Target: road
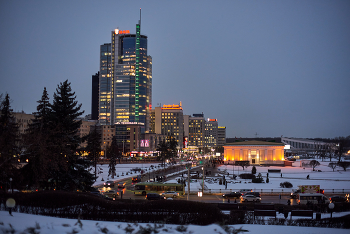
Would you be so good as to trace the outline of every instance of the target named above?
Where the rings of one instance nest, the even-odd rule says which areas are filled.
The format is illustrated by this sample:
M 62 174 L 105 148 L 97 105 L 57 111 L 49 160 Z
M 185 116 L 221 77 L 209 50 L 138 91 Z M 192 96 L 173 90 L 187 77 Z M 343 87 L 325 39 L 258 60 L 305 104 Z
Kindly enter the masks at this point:
M 138 195 L 134 195 L 133 188 L 133 184 L 131 178 L 126 178 L 128 179 L 123 179 L 115 183 L 115 187 L 110 189 L 113 189 L 117 191 L 118 191 L 120 195 L 117 199 L 145 199 L 145 197 L 143 196 Z M 223 199 L 221 194 L 216 194 L 210 195 L 206 194 L 201 197 L 197 197 L 199 196 L 191 194 L 190 196 L 184 195 L 177 198 L 175 199 L 182 200 L 186 200 L 202 202 L 211 203 L 229 203 L 227 202 L 234 203 L 241 203 L 240 199 L 233 199 L 227 200 L 229 199 Z M 262 198 L 262 202 L 260 203 L 275 204 L 287 204 L 287 201 L 290 199 L 289 196 L 281 196 L 281 197 L 277 195 L 273 196 L 269 195 L 262 195 L 261 198 Z M 124 182 L 126 183 L 125 188 L 118 188 L 117 186 L 118 182 Z M 291 205 L 296 205 L 296 199 L 291 199 Z M 102 189 L 102 186 L 100 186 L 100 189 Z M 123 195 L 120 194 L 123 193 Z

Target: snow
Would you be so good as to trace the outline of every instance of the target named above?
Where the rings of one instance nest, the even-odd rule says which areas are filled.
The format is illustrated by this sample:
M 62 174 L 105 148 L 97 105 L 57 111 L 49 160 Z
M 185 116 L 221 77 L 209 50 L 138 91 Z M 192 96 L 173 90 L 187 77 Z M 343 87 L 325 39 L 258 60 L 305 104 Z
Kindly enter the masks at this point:
M 128 233 L 126 230 L 135 229 L 130 233 L 135 234 L 142 228 L 153 228 L 157 225 L 159 233 L 171 233 L 175 234 L 180 233 L 205 234 L 227 233 L 222 227 L 216 224 L 206 225 L 208 226 L 187 225 L 183 226 L 167 224 L 163 225 L 161 224 L 133 223 L 111 222 L 99 221 L 81 220 L 81 226 L 77 220 L 57 218 L 37 215 L 32 215 L 13 212 L 11 217 L 7 211 L 0 211 L 0 231 L 3 233 L 33 233 L 50 234 L 73 233 L 85 234 L 104 233 L 117 234 L 124 233 Z M 231 228 L 247 230 L 249 234 L 274 233 L 294 234 L 297 233 L 320 234 L 327 234 L 331 233 L 344 234 L 350 233 L 348 229 L 323 228 L 313 227 L 280 226 L 269 225 L 239 224 L 241 225 L 227 225 Z M 140 233 L 155 233 L 157 232 L 138 232 Z M 181 231 L 179 230 L 186 228 L 186 231 Z
M 30 233 L 50 233 L 50 234 L 63 233 L 127 233 L 126 229 L 134 229 L 131 233 L 136 233 L 143 228 L 153 229 L 155 224 L 148 224 L 144 223 L 140 224 L 129 223 L 96 221 L 81 220 L 81 227 L 76 220 L 33 215 L 21 213 L 13 212 L 11 217 L 7 211 L 0 211 L 0 232 L 5 233 L 13 227 L 15 233 L 28 233 L 32 231 L 27 228 L 33 228 L 36 232 Z M 300 167 L 300 161 L 295 161 L 292 167 L 256 167 L 257 173 L 261 173 L 265 181 L 268 169 L 281 169 L 283 179 L 280 173 L 269 173 L 270 183 L 257 184 L 249 183 L 251 180 L 242 180 L 238 178 L 234 180 L 226 176 L 229 182 L 227 189 L 235 191 L 241 189 L 251 189 L 256 190 L 265 189 L 281 190 L 280 185 L 281 182 L 290 181 L 293 185 L 293 189 L 296 189 L 298 185 L 320 185 L 320 187 L 327 190 L 334 189 L 350 189 L 350 171 L 344 171 L 338 167 L 334 171 L 327 166 L 330 162 L 321 162 L 314 172 L 311 168 Z M 249 234 L 262 233 L 311 233 L 319 234 L 338 233 L 349 233 L 349 230 L 343 229 L 305 227 L 262 225 L 244 224 L 242 225 L 229 225 L 231 228 L 248 230 Z M 134 176 L 140 173 L 129 174 L 132 168 L 141 168 L 148 171 L 158 169 L 159 164 L 150 163 L 146 164 L 117 164 L 116 170 L 120 177 L 108 178 L 108 164 L 98 165 L 100 173 L 98 178 L 94 185 L 99 185 L 108 180 L 118 181 L 122 179 Z M 205 226 L 187 225 L 183 227 L 182 226 L 166 224 L 163 226 L 157 223 L 159 233 L 190 233 L 194 234 L 217 233 L 227 233 L 222 227 L 216 224 Z M 214 190 L 225 189 L 224 185 L 219 185 L 217 181 L 211 180 L 208 177 L 205 181 L 206 188 Z M 218 168 L 220 172 L 227 171 L 232 175 L 233 170 L 232 165 L 222 165 Z M 235 166 L 235 174 L 242 173 L 250 173 L 251 166 L 242 171 L 242 167 Z M 195 182 L 191 183 L 191 189 L 201 189 L 202 180 L 200 179 Z M 333 217 L 336 217 L 350 214 L 350 212 L 345 212 L 341 213 L 333 213 Z M 328 218 L 331 214 L 324 213 L 321 218 Z M 278 214 L 278 218 L 283 218 L 283 214 Z M 310 175 L 310 180 L 306 179 L 306 175 Z M 152 164 L 156 169 L 151 169 Z M 175 179 L 167 182 L 175 182 Z M 186 231 L 181 231 L 181 229 L 186 229 Z M 289 191 L 292 189 L 283 189 Z

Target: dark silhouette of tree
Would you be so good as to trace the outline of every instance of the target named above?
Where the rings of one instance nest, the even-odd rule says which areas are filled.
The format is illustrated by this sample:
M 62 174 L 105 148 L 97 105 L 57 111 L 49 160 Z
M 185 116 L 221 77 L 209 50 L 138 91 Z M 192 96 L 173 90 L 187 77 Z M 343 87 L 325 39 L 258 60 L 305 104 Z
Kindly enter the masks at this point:
M 252 174 L 254 174 L 255 176 L 256 172 L 256 167 L 254 165 L 252 168 Z
M 339 162 L 337 164 L 338 166 L 343 168 L 344 171 L 346 171 L 346 169 L 350 167 L 350 162 L 344 161 Z
M 91 160 L 94 168 L 95 181 L 97 178 L 97 163 L 100 156 L 101 150 L 101 135 L 99 131 L 98 132 L 97 127 L 96 125 L 91 128 L 93 128 L 92 130 L 87 137 L 87 144 L 86 151 L 88 151 L 88 159 Z
M 82 105 L 77 103 L 75 94 L 72 90 L 69 82 L 66 80 L 57 87 L 53 97 L 53 102 L 50 106 L 51 110 L 50 115 L 50 128 L 51 134 L 50 139 L 51 155 L 51 159 L 55 164 L 51 171 L 51 176 L 57 187 L 57 189 L 70 190 L 86 190 L 90 189 L 93 182 L 93 175 L 88 170 L 90 166 L 90 162 L 81 158 L 77 152 L 80 152 L 78 148 L 81 141 L 80 135 L 78 133 L 82 121 L 77 118 L 83 114 L 83 111 L 80 111 Z
M 178 156 L 177 155 L 177 148 L 178 144 L 175 138 L 173 137 L 169 137 L 168 139 L 168 143 L 169 159 L 170 157 L 173 161 L 174 157 Z
M 113 178 L 116 176 L 116 162 L 119 157 L 120 159 L 120 151 L 118 146 L 116 137 L 113 137 L 111 145 L 108 147 L 107 152 L 108 152 L 107 154 L 109 161 L 109 169 L 108 176 L 112 176 L 110 177 Z
M 163 139 L 159 144 L 157 148 L 157 151 L 161 152 L 160 153 L 160 155 L 158 155 L 158 160 L 162 160 L 162 164 L 164 165 L 164 162 L 166 158 L 167 158 L 169 153 L 168 152 L 168 145 L 165 139 Z
M 350 136 L 346 137 L 339 137 L 335 138 L 336 146 L 337 146 L 336 153 L 338 156 L 338 162 L 340 162 L 343 154 L 346 153 L 349 148 L 350 144 Z
M 243 169 L 243 171 L 245 167 L 246 169 L 250 164 L 250 162 L 248 161 L 237 161 L 236 160 L 235 165 L 241 166 Z
M 311 160 L 310 163 L 311 167 L 312 165 L 313 171 L 315 171 L 315 168 L 321 164 L 316 160 Z
M 18 143 L 18 127 L 15 121 L 10 104 L 10 98 L 7 93 L 5 97 L 2 101 L 0 105 L 0 184 L 3 188 L 7 187 L 8 182 L 9 184 L 9 179 L 14 177 L 16 172 L 16 167 L 18 163 L 17 157 L 19 152 Z
M 25 149 L 24 156 L 28 159 L 28 163 L 22 169 L 22 175 L 26 175 L 23 179 L 24 184 L 30 188 L 37 188 L 44 187 L 49 178 L 49 172 L 52 165 L 50 165 L 50 159 L 48 153 L 50 150 L 48 146 L 48 139 L 50 138 L 49 123 L 50 110 L 49 105 L 49 99 L 48 94 L 45 87 L 41 99 L 38 101 L 37 112 L 34 113 L 34 118 L 29 125 L 27 130 L 23 137 Z
M 339 165 L 336 164 L 338 163 L 332 162 L 328 164 L 328 167 L 332 168 L 332 169 L 334 173 L 335 168 Z

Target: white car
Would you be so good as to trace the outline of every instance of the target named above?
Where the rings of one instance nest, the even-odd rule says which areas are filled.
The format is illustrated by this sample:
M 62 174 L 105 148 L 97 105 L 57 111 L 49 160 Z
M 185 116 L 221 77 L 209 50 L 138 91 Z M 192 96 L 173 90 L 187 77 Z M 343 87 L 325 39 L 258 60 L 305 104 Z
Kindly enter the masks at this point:
M 119 197 L 119 193 L 114 190 L 109 190 L 105 192 L 104 191 L 103 195 L 113 199 L 114 201 L 118 195 Z
M 247 195 L 243 195 L 241 198 L 241 201 L 244 202 L 260 202 L 261 200 L 261 198 L 260 197 L 256 197 L 256 196 L 249 194 L 245 194 Z
M 174 191 L 168 191 L 161 194 L 161 195 L 167 198 L 175 198 L 179 196 L 179 193 L 178 193 Z

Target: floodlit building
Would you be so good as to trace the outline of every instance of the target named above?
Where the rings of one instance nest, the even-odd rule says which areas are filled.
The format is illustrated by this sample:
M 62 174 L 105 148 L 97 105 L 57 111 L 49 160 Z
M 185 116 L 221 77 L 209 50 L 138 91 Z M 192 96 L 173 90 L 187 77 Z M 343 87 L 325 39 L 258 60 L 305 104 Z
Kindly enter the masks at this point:
M 205 123 L 205 147 L 212 148 L 213 148 L 217 147 L 218 141 L 218 124 L 217 119 L 207 119 L 207 120 Z
M 184 126 L 183 123 L 184 122 L 182 105 L 180 101 L 180 105 L 171 104 L 173 105 L 164 105 L 161 107 L 156 107 L 152 110 L 151 119 L 151 132 L 159 135 L 158 139 L 164 139 L 164 136 L 171 137 L 175 138 L 178 144 L 178 148 L 182 149 L 183 147 Z M 157 140 L 157 141 L 159 145 L 159 140 Z
M 284 144 L 282 143 L 271 142 L 257 141 L 245 141 L 241 142 L 237 142 L 229 143 L 224 145 L 224 161 L 247 161 L 251 164 L 260 165 L 284 165 Z
M 111 43 L 106 43 L 100 46 L 100 62 L 99 85 L 99 123 L 102 125 L 113 125 L 119 123 L 143 123 L 145 127 L 145 131 L 148 132 L 150 119 L 150 110 L 152 107 L 152 59 L 147 52 L 147 36 L 141 34 L 141 21 L 136 26 L 136 33 L 132 34 L 129 30 L 122 30 L 116 29 L 112 32 L 111 39 Z

